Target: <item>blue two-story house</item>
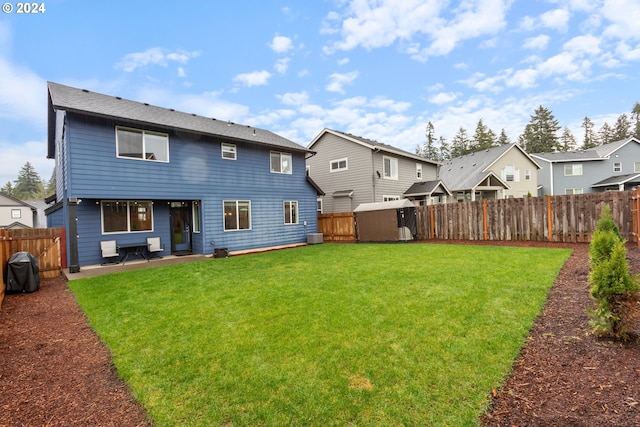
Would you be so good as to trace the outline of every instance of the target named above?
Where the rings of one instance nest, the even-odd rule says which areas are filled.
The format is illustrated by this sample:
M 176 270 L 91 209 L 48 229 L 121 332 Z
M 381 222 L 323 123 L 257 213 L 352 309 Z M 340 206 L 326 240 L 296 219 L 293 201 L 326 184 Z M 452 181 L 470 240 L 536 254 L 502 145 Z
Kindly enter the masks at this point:
M 47 210 L 47 226 L 67 228 L 68 265 L 71 272 L 79 271 L 80 267 L 103 262 L 100 241 L 115 240 L 121 245 L 145 241 L 147 237 L 159 237 L 164 248 L 163 255 L 188 253 L 211 254 L 217 246 L 233 251 L 275 247 L 307 242 L 307 233 L 317 233 L 316 188 L 306 175 L 305 160 L 314 153 L 300 145 L 269 131 L 141 103 L 49 82 L 48 87 L 48 158 L 55 159 L 56 183 L 56 204 Z

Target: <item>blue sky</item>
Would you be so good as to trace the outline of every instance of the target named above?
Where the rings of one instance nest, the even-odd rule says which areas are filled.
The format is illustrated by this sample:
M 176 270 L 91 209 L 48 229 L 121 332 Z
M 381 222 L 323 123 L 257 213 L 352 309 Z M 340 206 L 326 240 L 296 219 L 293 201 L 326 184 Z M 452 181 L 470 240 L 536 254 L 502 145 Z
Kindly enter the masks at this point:
M 16 179 L 20 168 L 29 160 L 46 181 L 51 175 L 54 161 L 46 159 L 46 81 L 51 81 L 200 115 L 268 129 L 305 146 L 325 127 L 373 139 L 411 151 L 424 142 L 425 126 L 431 120 L 437 134 L 450 140 L 462 125 L 471 135 L 480 119 L 498 134 L 503 127 L 514 142 L 539 104 L 547 108 L 582 141 L 581 122 L 586 115 L 594 121 L 596 130 L 606 121 L 611 125 L 640 99 L 640 3 L 636 0 L 476 0 L 462 1 L 426 0 L 339 0 L 129 1 L 47 0 L 43 14 L 17 14 L 15 1 L 11 13 L 0 13 L 0 186 Z

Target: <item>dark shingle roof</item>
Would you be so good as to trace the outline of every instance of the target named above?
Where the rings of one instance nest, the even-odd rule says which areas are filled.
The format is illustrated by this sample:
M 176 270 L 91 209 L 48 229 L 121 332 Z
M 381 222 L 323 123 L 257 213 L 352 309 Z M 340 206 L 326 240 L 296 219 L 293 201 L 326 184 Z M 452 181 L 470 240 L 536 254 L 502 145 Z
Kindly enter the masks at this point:
M 451 195 L 451 193 L 441 180 L 434 180 L 432 181 L 426 181 L 416 182 L 404 192 L 404 196 L 431 195 L 440 185 L 447 194 Z
M 628 143 L 633 142 L 640 143 L 638 139 L 632 137 L 599 146 L 591 149 L 578 151 L 568 152 L 544 153 L 538 153 L 532 154 L 533 157 L 542 159 L 551 162 L 563 162 L 586 161 L 594 161 L 603 160 L 609 157 L 614 152 Z
M 640 173 L 633 173 L 635 174 L 616 175 L 610 177 L 606 179 L 593 184 L 592 187 L 598 187 L 605 186 L 618 185 L 628 183 L 640 183 Z
M 311 152 L 305 147 L 278 135 L 270 131 L 182 112 L 107 95 L 92 92 L 55 83 L 49 81 L 48 88 L 52 108 L 85 114 L 117 119 L 123 119 L 127 121 L 158 126 L 170 129 L 174 129 L 244 141 L 294 151 Z

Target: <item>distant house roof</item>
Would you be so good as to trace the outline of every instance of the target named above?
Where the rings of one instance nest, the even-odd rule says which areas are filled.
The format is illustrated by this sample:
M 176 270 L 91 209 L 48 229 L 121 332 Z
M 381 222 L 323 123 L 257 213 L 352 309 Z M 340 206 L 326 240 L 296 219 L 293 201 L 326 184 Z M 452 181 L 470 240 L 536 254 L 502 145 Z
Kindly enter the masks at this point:
M 544 153 L 536 153 L 531 155 L 532 157 L 553 163 L 572 162 L 598 161 L 607 159 L 616 151 L 629 143 L 634 142 L 640 144 L 640 140 L 634 137 L 630 137 L 625 139 L 602 145 L 601 146 L 586 150 L 566 152 Z
M 0 193 L 0 207 L 20 206 L 27 207 L 35 211 L 37 208 L 28 203 L 15 198 L 4 193 Z
M 517 143 L 511 143 L 472 153 L 451 159 L 443 163 L 440 169 L 440 177 L 452 191 L 468 190 L 474 188 L 492 174 L 497 180 L 503 184 L 505 188 L 510 188 L 496 174 L 490 171 L 490 168 L 509 151 L 513 149 L 518 150 L 524 155 L 538 168 L 541 168 Z
M 321 131 L 307 147 L 308 149 L 312 149 L 323 134 L 329 133 L 351 141 L 355 143 L 366 147 L 372 150 L 385 152 L 391 154 L 397 155 L 427 163 L 430 163 L 438 166 L 440 163 L 392 146 L 372 140 L 336 130 L 326 128 Z
M 440 180 L 435 180 L 431 181 L 427 181 L 417 182 L 413 184 L 404 194 L 405 197 L 430 196 L 439 189 L 450 197 L 452 194 L 444 183 Z
M 640 173 L 635 173 L 633 174 L 629 174 L 612 176 L 606 179 L 593 184 L 592 187 L 600 187 L 617 186 L 623 184 L 628 184 L 635 183 L 640 184 Z
M 57 110 L 61 110 L 94 116 L 116 119 L 121 119 L 141 125 L 153 125 L 165 128 L 191 132 L 258 144 L 284 150 L 300 152 L 311 152 L 307 148 L 267 130 L 187 113 L 134 101 L 49 82 L 48 86 L 49 96 L 49 128 L 56 124 L 52 113 Z M 50 128 L 48 146 L 48 158 L 55 158 L 55 134 Z

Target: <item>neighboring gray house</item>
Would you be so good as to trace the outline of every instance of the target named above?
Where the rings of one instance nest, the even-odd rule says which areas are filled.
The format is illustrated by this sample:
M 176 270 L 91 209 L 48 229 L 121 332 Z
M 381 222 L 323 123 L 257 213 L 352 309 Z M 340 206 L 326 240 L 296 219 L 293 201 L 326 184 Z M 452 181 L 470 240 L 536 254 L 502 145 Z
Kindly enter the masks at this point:
M 37 214 L 37 209 L 26 202 L 21 201 L 3 193 L 0 193 L 0 228 L 7 228 L 11 229 L 20 228 L 34 228 Z
M 640 140 L 631 137 L 626 139 L 599 146 L 592 149 L 573 152 L 538 153 L 530 155 L 541 165 L 538 175 L 539 190 L 538 195 L 551 195 L 578 194 L 607 191 L 621 191 L 629 189 L 640 184 Z
M 531 157 L 516 143 L 499 146 L 465 155 L 446 161 L 440 169 L 439 177 L 452 193 L 455 201 L 471 201 L 487 199 L 518 198 L 537 195 L 537 171 L 540 167 L 536 161 Z
M 318 211 L 323 213 L 340 212 L 352 212 L 359 204 L 387 201 L 401 199 L 407 190 L 416 182 L 436 180 L 438 163 L 400 149 L 368 139 L 325 128 L 313 140 L 307 148 L 317 153 L 306 160 L 308 174 L 326 194 L 318 199 Z

